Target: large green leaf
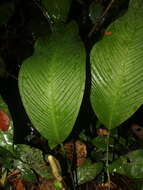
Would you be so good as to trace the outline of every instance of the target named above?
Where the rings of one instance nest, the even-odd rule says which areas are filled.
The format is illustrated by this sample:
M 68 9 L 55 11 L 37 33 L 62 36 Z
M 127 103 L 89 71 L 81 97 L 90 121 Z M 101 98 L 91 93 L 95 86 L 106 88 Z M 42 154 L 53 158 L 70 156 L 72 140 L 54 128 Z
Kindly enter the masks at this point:
M 85 80 L 85 52 L 83 44 L 80 39 L 78 35 L 77 27 L 74 23 L 70 23 L 72 24 L 67 25 L 64 30 L 60 33 L 53 33 L 49 40 L 43 43 L 40 41 L 36 44 L 35 51 L 34 55 L 25 61 L 20 71 L 19 80 L 19 85 L 21 97 L 26 110 L 30 118 L 34 125 L 37 129 L 45 138 L 49 140 L 51 148 L 64 141 L 65 139 L 70 133 L 77 117 L 83 96 Z
M 51 0 L 53 1 L 49 0 L 42 0 L 42 3 L 47 10 L 49 15 L 54 22 L 66 22 L 68 15 L 71 3 L 71 0 Z
M 101 172 L 103 168 L 103 163 L 101 162 L 93 163 L 92 164 L 90 160 L 86 160 L 84 164 L 81 167 L 77 168 L 77 174 L 78 184 L 82 184 L 88 182 L 92 180 Z
M 109 170 L 112 174 L 113 172 L 128 176 L 134 178 L 143 178 L 143 150 L 141 149 L 134 151 L 127 154 L 123 156 L 119 157 L 119 159 L 118 159 L 109 165 Z
M 91 100 L 92 106 L 100 121 L 104 124 L 110 129 L 117 126 L 130 117 L 139 107 L 143 102 L 143 21 L 143 4 L 142 0 L 131 0 L 127 13 L 111 24 L 107 30 L 112 35 L 105 35 L 102 40 L 95 44 L 91 52 L 91 65 L 92 79 Z
M 7 151 L 13 152 L 13 122 L 9 111 L 8 108 L 7 104 L 5 103 L 1 96 L 0 97 L 0 147 L 4 148 L 5 150 L 9 150 Z

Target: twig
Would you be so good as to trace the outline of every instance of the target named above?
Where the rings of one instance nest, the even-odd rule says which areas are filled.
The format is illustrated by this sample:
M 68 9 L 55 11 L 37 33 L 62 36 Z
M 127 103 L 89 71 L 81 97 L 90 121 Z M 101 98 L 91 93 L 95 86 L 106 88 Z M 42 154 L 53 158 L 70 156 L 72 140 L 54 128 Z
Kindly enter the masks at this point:
M 35 3 L 35 4 L 40 10 L 41 11 L 48 22 L 50 26 L 51 31 L 53 31 L 52 23 L 53 25 L 53 23 L 51 19 L 49 14 L 45 8 L 39 5 L 39 3 L 35 0 L 32 1 Z
M 111 0 L 111 1 L 105 10 L 100 18 L 100 22 L 96 22 L 96 23 L 91 30 L 88 35 L 88 38 L 92 38 L 91 37 L 96 30 L 97 30 L 97 26 L 102 24 L 104 21 L 104 19 L 107 13 L 111 7 L 114 2 L 114 0 Z
M 14 80 L 18 80 L 18 79 L 15 75 L 8 73 L 8 76 L 14 79 Z

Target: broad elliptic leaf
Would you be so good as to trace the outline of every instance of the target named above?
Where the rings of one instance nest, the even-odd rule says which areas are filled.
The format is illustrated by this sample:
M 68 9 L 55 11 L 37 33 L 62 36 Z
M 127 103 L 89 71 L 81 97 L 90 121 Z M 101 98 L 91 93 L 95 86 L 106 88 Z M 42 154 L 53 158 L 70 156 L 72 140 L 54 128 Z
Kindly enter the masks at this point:
M 103 168 L 103 164 L 102 162 L 92 163 L 91 162 L 91 161 L 87 159 L 83 165 L 77 168 L 77 175 L 78 183 L 79 185 L 90 181 L 94 179 L 101 171 Z
M 139 178 L 143 178 L 143 151 L 142 149 L 138 149 L 138 150 L 131 152 L 123 156 L 120 156 L 119 159 L 118 159 L 109 165 L 109 171 L 112 173 L 117 173 L 128 176 L 129 177 L 139 179 Z
M 55 22 L 66 22 L 68 15 L 71 3 L 72 0 L 59 0 L 61 1 L 57 0 L 42 0 L 42 3 L 45 8 L 46 8 L 49 15 L 51 19 Z
M 15 152 L 17 159 L 18 159 L 22 162 L 18 162 L 18 160 L 14 163 L 16 163 L 15 166 L 19 167 L 17 168 L 22 170 L 20 171 L 25 171 L 25 173 L 27 168 L 31 169 L 36 170 L 34 171 L 40 175 L 40 176 L 48 178 L 52 178 L 50 167 L 49 168 L 44 160 L 43 156 L 42 151 L 38 150 L 40 149 L 33 148 L 27 145 L 22 144 L 18 144 L 17 146 L 16 144 Z
M 43 42 L 39 40 L 38 43 L 36 43 L 34 55 L 26 60 L 23 64 L 20 70 L 19 79 L 19 88 L 23 103 L 28 114 L 33 124 L 41 134 L 44 137 L 49 140 L 49 144 L 52 149 L 57 145 L 65 140 L 70 133 L 73 127 L 79 111 L 84 91 L 85 77 L 85 50 L 82 42 L 78 34 L 76 23 L 72 23 L 67 25 L 64 30 L 60 33 L 53 33 L 49 39 L 49 40 Z
M 92 78 L 91 99 L 91 103 L 94 110 L 100 121 L 109 129 L 113 128 L 117 126 L 126 120 L 140 107 L 143 102 L 143 37 L 143 0 L 131 0 L 129 6 L 128 10 L 125 15 L 121 17 L 109 26 L 102 40 L 95 44 L 91 52 L 91 66 Z
M 11 116 L 9 111 L 8 108 L 7 104 L 5 103 L 1 96 L 0 97 L 0 147 L 1 147 L 11 152 L 13 152 L 13 124 Z

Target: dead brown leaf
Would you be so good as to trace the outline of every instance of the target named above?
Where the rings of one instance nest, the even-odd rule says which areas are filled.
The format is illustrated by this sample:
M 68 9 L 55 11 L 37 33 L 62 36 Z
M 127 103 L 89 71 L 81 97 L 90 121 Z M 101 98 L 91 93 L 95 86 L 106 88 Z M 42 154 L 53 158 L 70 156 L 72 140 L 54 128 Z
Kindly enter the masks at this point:
M 72 162 L 76 157 L 76 163 L 77 167 L 81 166 L 86 158 L 87 154 L 87 147 L 85 143 L 79 140 L 75 141 L 77 142 L 70 141 L 72 142 L 68 142 L 64 144 L 64 148 L 66 153 L 67 159 L 71 160 Z
M 13 181 L 13 185 L 15 189 L 16 190 L 26 190 L 26 189 L 21 179 L 17 178 Z

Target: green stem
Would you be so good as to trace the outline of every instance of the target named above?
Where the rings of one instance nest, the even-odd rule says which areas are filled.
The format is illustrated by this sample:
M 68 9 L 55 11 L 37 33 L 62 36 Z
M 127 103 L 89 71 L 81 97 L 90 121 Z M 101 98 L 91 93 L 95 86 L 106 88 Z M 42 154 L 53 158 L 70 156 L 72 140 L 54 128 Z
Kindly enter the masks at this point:
M 100 27 L 102 23 L 103 24 L 105 16 L 106 16 L 109 10 L 112 6 L 115 0 L 111 0 L 107 7 L 100 18 L 100 22 L 98 23 L 97 21 L 95 24 L 88 35 L 88 38 L 92 38 L 91 37 L 96 30 L 96 29 L 99 24 Z
M 108 186 L 108 190 L 110 190 L 111 187 L 110 186 L 111 183 L 109 169 L 109 142 L 110 136 L 110 132 L 108 131 L 107 137 L 107 141 L 106 154 L 106 170 L 107 174 Z

